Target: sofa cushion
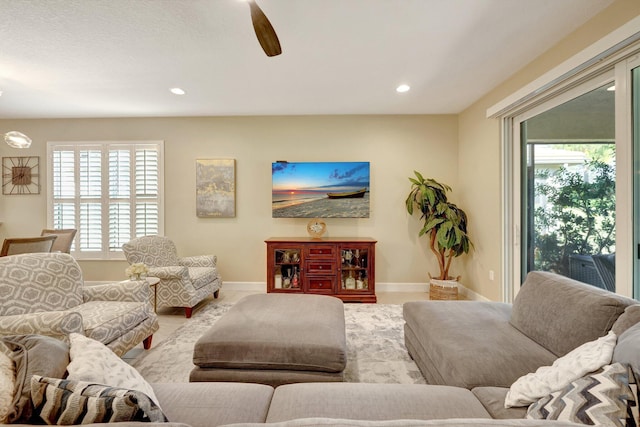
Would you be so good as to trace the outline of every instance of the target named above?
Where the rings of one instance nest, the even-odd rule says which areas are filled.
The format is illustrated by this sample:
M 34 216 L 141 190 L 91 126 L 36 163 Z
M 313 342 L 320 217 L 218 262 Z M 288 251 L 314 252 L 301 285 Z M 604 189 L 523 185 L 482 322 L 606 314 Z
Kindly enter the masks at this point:
M 579 378 L 562 389 L 542 398 L 530 405 L 526 417 L 530 419 L 558 420 L 576 422 L 590 425 L 625 426 L 628 410 L 628 405 L 638 405 L 629 386 L 628 367 L 617 363 L 612 365 L 608 365 L 598 372 Z
M 518 378 L 544 365 L 550 365 L 557 357 L 510 325 L 508 321 L 512 307 L 508 304 L 478 301 L 413 301 L 403 304 L 403 313 L 405 321 L 405 344 L 428 383 L 458 386 L 470 389 L 480 386 L 508 387 Z
M 66 368 L 69 363 L 69 348 L 67 344 L 54 338 L 38 335 L 22 335 L 20 336 L 7 336 L 0 338 L 0 350 L 10 357 L 15 365 L 16 375 L 15 393 L 13 398 L 12 409 L 9 413 L 8 419 L 9 423 L 27 422 L 31 419 L 32 413 L 31 392 L 30 394 L 31 380 L 32 375 L 40 375 L 63 379 L 66 373 Z
M 93 301 L 89 301 L 74 308 L 74 310 L 82 315 L 85 335 L 97 341 L 107 344 L 117 339 L 128 332 L 132 330 L 146 319 L 152 315 L 147 309 L 150 305 L 140 302 Z
M 612 327 L 612 331 L 618 336 L 619 336 L 623 333 L 629 328 L 639 323 L 640 323 L 640 304 L 637 304 L 626 307 L 625 311 L 621 314 Z
M 31 396 L 34 407 L 34 413 L 49 425 L 69 425 L 105 422 L 140 421 L 163 422 L 168 421 L 163 413 L 148 396 L 141 392 L 85 382 L 70 381 L 65 379 L 53 379 L 34 375 L 31 380 Z
M 223 382 L 211 383 L 173 383 L 151 384 L 162 406 L 163 411 L 171 421 L 184 423 L 194 427 L 201 426 L 214 426 L 235 423 L 265 423 L 269 407 L 274 391 L 273 387 L 261 384 L 237 383 L 227 383 Z
M 595 371 L 610 363 L 617 337 L 611 330 L 607 335 L 596 340 L 583 344 L 557 360 L 550 366 L 539 367 L 535 372 L 525 375 L 512 384 L 505 400 L 505 407 L 522 406 L 527 406 L 542 397 L 552 392 L 559 390 L 588 373 Z
M 102 343 L 76 333 L 70 335 L 70 357 L 71 361 L 67 367 L 69 380 L 91 382 L 121 388 L 137 390 L 147 395 L 159 406 L 158 400 L 154 393 L 153 389 L 144 379 L 138 371 L 120 358 Z
M 505 408 L 505 399 L 509 389 L 505 387 L 477 387 L 472 390 L 472 392 L 494 419 L 521 419 L 525 417 L 527 412 L 527 407 L 519 407 Z
M 640 377 L 640 357 L 637 356 L 640 354 L 640 322 L 628 329 L 619 336 L 613 353 L 612 362 L 615 363 L 617 362 L 630 365 L 633 369 L 637 377 Z
M 199 289 L 210 284 L 216 280 L 217 276 L 217 271 L 215 267 L 189 267 L 188 270 L 191 281 L 195 289 Z
M 371 420 L 416 419 L 473 418 L 490 418 L 489 414 L 469 390 L 455 387 L 414 384 L 331 383 L 299 383 L 276 387 L 267 418 L 267 422 L 279 422 L 298 418 L 313 417 L 326 417 Z
M 559 357 L 588 341 L 592 341 L 606 334 L 627 306 L 637 304 L 637 301 L 555 274 L 546 272 L 530 272 L 515 299 L 511 316 L 510 323 L 521 332 Z

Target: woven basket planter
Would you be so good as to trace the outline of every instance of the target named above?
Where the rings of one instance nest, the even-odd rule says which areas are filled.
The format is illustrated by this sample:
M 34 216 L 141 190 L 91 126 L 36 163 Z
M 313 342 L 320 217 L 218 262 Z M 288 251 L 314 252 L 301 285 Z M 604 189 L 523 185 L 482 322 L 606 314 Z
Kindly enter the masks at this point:
M 430 279 L 429 300 L 458 300 L 458 283 L 454 280 L 444 280 Z

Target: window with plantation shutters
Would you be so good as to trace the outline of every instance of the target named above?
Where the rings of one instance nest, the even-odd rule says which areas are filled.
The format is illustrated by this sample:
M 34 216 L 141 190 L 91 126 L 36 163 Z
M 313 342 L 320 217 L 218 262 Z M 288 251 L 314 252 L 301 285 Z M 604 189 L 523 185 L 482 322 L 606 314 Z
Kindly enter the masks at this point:
M 71 252 L 78 258 L 103 259 L 114 259 L 123 258 L 121 246 L 134 237 L 163 233 L 162 214 L 162 160 L 163 143 L 155 142 L 84 142 L 76 143 L 48 142 L 49 178 L 48 222 L 52 228 L 74 228 L 78 230 Z

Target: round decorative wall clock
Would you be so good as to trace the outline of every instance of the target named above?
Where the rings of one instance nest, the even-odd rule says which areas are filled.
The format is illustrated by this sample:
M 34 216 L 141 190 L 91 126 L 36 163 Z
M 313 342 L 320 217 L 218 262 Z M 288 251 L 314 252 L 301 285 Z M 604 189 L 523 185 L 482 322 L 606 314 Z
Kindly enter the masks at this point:
M 326 226 L 325 222 L 319 219 L 313 218 L 307 225 L 307 231 L 312 238 L 320 238 L 326 231 Z
M 27 157 L 2 157 L 2 184 L 3 194 L 8 195 L 13 195 L 20 194 L 24 195 L 40 193 L 39 172 L 39 156 L 29 156 Z

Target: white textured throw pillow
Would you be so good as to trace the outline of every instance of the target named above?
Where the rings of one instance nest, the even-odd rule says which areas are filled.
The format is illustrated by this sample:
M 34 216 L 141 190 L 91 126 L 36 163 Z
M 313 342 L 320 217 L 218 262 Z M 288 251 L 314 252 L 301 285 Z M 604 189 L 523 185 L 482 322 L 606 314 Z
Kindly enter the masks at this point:
M 6 424 L 8 420 L 8 416 L 13 408 L 15 381 L 15 367 L 13 362 L 0 348 L 0 424 Z M 0 346 L 5 346 L 1 342 Z
M 148 396 L 159 406 L 158 400 L 151 386 L 141 375 L 137 370 L 124 361 L 103 344 L 95 340 L 73 332 L 70 336 L 70 363 L 67 368 L 69 380 L 91 382 L 121 388 L 140 391 Z
M 555 360 L 552 366 L 544 366 L 537 369 L 535 373 L 530 373 L 520 378 L 513 383 L 505 399 L 505 407 L 526 406 L 551 393 L 560 390 L 572 382 L 611 363 L 613 352 L 617 338 L 611 330 L 607 335 L 596 340 L 583 344 L 562 357 Z

